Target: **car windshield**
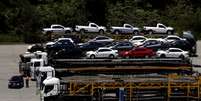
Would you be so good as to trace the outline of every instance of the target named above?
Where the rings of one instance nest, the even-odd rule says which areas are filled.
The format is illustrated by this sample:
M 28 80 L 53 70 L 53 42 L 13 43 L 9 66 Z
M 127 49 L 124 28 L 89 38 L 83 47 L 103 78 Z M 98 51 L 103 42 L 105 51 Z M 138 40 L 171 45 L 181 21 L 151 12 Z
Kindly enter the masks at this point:
M 39 67 L 40 66 L 40 62 L 35 62 L 34 65 L 34 67 Z
M 54 86 L 52 85 L 46 85 L 45 88 L 44 92 L 47 93 L 51 91 L 52 89 L 53 91 Z
M 17 81 L 20 80 L 20 76 L 14 76 L 10 79 L 13 81 Z
M 96 40 L 101 40 L 108 39 L 110 38 L 104 37 L 97 37 Z
M 118 42 L 114 42 L 105 46 L 108 47 L 114 46 L 118 44 Z
M 137 38 L 133 38 L 132 40 L 145 40 L 145 38 L 139 37 L 135 37 Z

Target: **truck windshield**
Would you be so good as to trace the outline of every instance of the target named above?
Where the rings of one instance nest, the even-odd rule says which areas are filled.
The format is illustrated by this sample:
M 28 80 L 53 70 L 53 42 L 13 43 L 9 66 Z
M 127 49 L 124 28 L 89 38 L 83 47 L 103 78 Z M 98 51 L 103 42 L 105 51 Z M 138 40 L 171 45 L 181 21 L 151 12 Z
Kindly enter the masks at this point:
M 35 62 L 34 65 L 34 67 L 39 67 L 40 66 L 40 62 Z
M 47 93 L 51 91 L 52 89 L 53 91 L 54 85 L 46 85 L 44 89 L 45 89 L 44 92 Z

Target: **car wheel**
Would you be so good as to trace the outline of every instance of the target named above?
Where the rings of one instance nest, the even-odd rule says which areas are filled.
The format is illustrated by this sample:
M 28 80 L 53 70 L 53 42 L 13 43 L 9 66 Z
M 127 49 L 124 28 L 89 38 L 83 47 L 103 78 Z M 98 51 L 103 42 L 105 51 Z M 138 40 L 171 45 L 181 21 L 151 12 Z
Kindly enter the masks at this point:
M 184 55 L 180 55 L 179 58 L 184 59 L 185 58 Z
M 120 32 L 118 30 L 115 30 L 114 32 L 117 36 Z
M 115 56 L 111 54 L 110 56 L 109 54 L 109 58 L 112 59 L 115 57 Z
M 166 57 L 165 54 L 160 55 L 161 58 L 165 58 Z
M 95 59 L 95 55 L 91 55 L 90 58 L 91 59 Z
M 124 58 L 128 59 L 131 57 L 127 56 Z
M 149 58 L 148 54 L 147 56 L 146 54 L 145 58 Z
M 173 34 L 173 31 L 168 30 L 167 33 L 169 35 Z
M 134 35 L 138 35 L 139 33 L 140 32 L 136 30 L 134 31 L 133 32 Z
M 81 34 L 84 34 L 85 32 L 84 28 L 83 30 L 82 28 L 80 31 Z
M 102 28 L 99 32 L 99 34 L 104 34 L 104 30 L 103 32 Z
M 148 32 L 149 35 L 152 35 L 153 33 L 152 29 L 151 31 L 150 29 Z

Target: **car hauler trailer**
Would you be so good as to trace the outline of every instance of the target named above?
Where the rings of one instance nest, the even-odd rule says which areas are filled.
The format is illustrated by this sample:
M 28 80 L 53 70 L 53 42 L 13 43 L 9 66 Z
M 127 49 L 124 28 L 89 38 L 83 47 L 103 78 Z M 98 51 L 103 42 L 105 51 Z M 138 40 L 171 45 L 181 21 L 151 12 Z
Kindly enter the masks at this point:
M 62 78 L 61 82 L 58 78 L 48 78 L 43 82 L 44 86 L 41 92 L 41 101 L 65 101 L 69 100 L 74 101 L 145 101 L 149 100 L 158 101 L 176 101 L 174 100 L 183 101 L 199 101 L 201 93 L 200 92 L 201 82 L 201 77 L 195 77 L 188 75 L 189 76 L 171 74 L 167 75 L 159 75 L 145 75 L 139 76 L 135 75 L 125 76 L 116 76 L 118 77 L 112 76 L 73 76 Z M 122 94 L 119 93 L 122 92 Z
M 192 72 L 192 66 L 191 62 L 177 59 L 170 60 L 166 59 L 156 59 L 155 62 L 148 59 L 141 60 L 135 59 L 130 59 L 126 60 L 122 59 L 120 61 L 126 61 L 128 65 L 125 63 L 120 62 L 120 63 L 116 65 L 111 62 L 113 67 L 107 67 L 109 63 L 97 67 L 97 65 L 103 64 L 107 60 L 83 60 L 85 61 L 73 60 L 63 61 L 64 63 L 68 63 L 66 68 L 60 68 L 55 67 L 55 71 L 59 70 L 64 71 L 70 72 L 74 75 L 69 75 L 65 77 L 60 76 L 59 78 L 53 77 L 47 77 L 43 82 L 43 86 L 41 90 L 41 101 L 64 101 L 68 100 L 77 101 L 145 101 L 150 100 L 159 101 L 163 100 L 167 101 L 184 100 L 199 100 L 201 95 L 200 91 L 201 83 L 200 85 L 201 78 Z M 118 61 L 113 59 L 108 61 Z M 69 63 L 71 63 L 73 67 L 70 67 Z M 97 62 L 89 62 L 91 61 L 99 61 Z M 140 63 L 144 61 L 144 64 Z M 92 66 L 88 65 L 91 64 Z
M 50 64 L 54 67 L 57 68 L 66 68 L 70 67 L 74 68 L 81 67 L 105 67 L 126 66 L 172 66 L 170 65 L 175 66 L 191 65 L 192 61 L 189 59 L 171 58 L 137 58 L 133 59 L 55 59 L 51 60 Z

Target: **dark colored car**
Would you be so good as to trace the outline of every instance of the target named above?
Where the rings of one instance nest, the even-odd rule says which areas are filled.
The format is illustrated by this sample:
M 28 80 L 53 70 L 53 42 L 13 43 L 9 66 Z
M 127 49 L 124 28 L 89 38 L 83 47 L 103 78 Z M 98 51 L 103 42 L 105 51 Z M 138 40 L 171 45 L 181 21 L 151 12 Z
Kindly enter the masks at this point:
M 77 46 L 83 51 L 92 51 L 98 49 L 99 47 L 103 47 L 106 45 L 100 42 L 87 42 L 85 43 L 84 43 L 80 45 Z
M 152 49 L 146 48 L 134 48 L 134 49 L 127 51 L 123 51 L 119 53 L 119 56 L 122 57 L 126 58 L 137 57 L 147 57 L 145 58 L 151 57 L 156 55 L 156 54 Z
M 8 84 L 8 88 L 23 88 L 24 87 L 24 83 L 23 76 L 19 75 L 15 75 L 17 76 L 12 76 L 9 80 Z
M 76 45 L 69 40 L 60 40 L 55 43 L 51 45 L 47 45 L 46 48 L 48 51 L 51 50 L 55 50 L 56 51 L 64 49 L 72 48 L 76 47 L 74 46 Z
M 119 42 L 113 42 L 113 43 L 106 46 L 107 47 L 115 50 L 122 51 L 134 49 L 132 48 L 134 47 L 132 43 L 128 41 L 121 41 Z
M 75 59 L 79 58 L 84 57 L 84 54 L 79 48 L 75 47 L 76 48 L 67 49 L 63 49 L 58 51 L 51 55 L 51 59 Z
M 138 47 L 140 47 L 149 48 L 154 50 L 155 51 L 159 50 L 160 49 L 165 49 L 169 47 L 169 44 L 162 42 L 164 41 L 156 40 L 146 40 L 143 44 Z
M 43 46 L 40 44 L 35 44 L 30 46 L 29 46 L 27 50 L 29 52 L 33 52 L 31 53 L 38 51 L 44 51 L 45 50 Z

